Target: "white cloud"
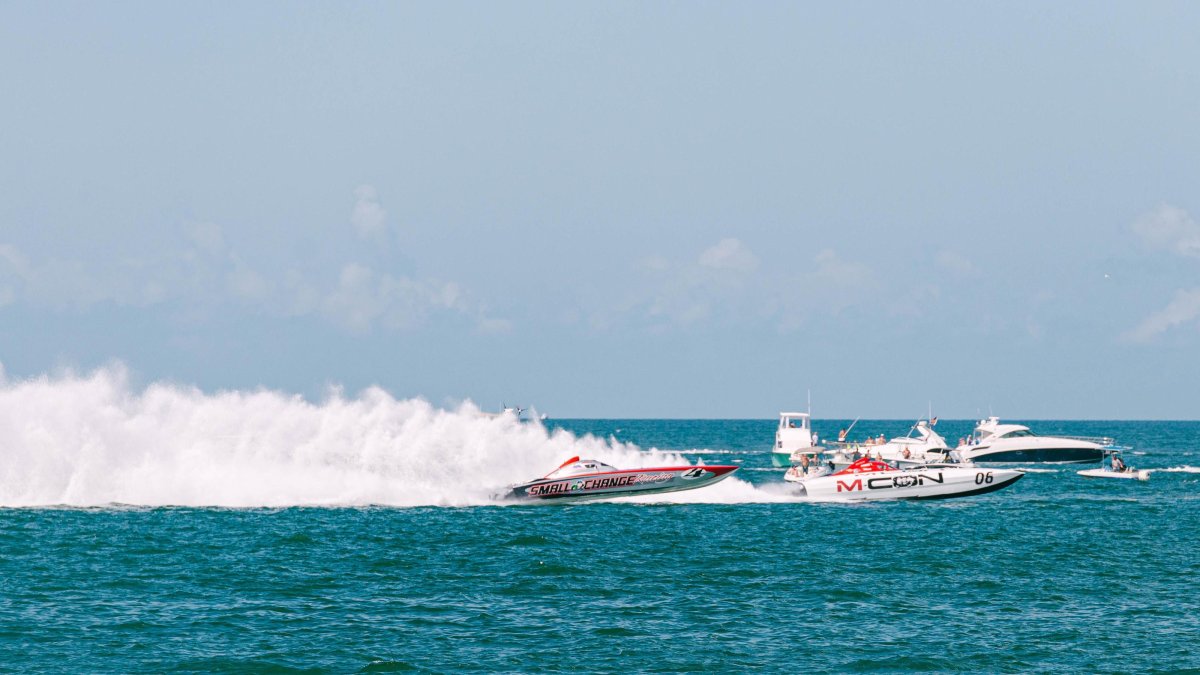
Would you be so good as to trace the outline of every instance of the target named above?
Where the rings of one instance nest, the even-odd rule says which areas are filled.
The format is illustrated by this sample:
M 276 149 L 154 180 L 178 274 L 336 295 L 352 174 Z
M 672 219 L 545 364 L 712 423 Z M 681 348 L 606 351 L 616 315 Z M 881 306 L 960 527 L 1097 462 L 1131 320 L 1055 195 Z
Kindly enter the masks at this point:
M 14 246 L 7 244 L 0 244 L 0 274 L 18 277 L 25 277 L 28 273 L 29 265 L 22 253 Z
M 648 328 L 655 331 L 719 321 L 769 320 L 783 331 L 795 330 L 816 316 L 836 314 L 873 296 L 879 290 L 880 280 L 874 268 L 860 262 L 844 260 L 833 249 L 824 249 L 808 260 L 789 258 L 785 267 L 765 271 L 758 257 L 737 238 L 724 238 L 705 249 L 691 260 L 672 260 L 657 256 L 638 258 L 634 267 L 645 276 L 622 299 L 587 311 L 590 325 L 599 331 L 610 328 L 627 318 L 640 317 L 649 321 Z M 917 298 L 901 312 L 919 312 L 917 305 L 922 298 Z M 937 290 L 922 287 L 921 294 L 937 296 Z
M 351 217 L 351 221 L 360 236 L 364 238 L 373 238 L 381 236 L 386 233 L 386 213 L 378 201 L 377 193 L 374 187 L 370 185 L 360 185 L 354 192 L 356 200 Z
M 226 287 L 233 296 L 245 300 L 259 302 L 267 301 L 273 292 L 273 285 L 257 272 L 244 266 L 240 265 L 226 275 Z
M 366 266 L 352 263 L 343 267 L 340 273 L 337 286 L 323 300 L 322 309 L 329 316 L 351 330 L 365 332 L 383 312 L 373 272 Z
M 486 334 L 498 334 L 511 332 L 513 326 L 511 321 L 505 319 L 482 317 L 477 324 L 479 332 Z
M 756 256 L 741 242 L 735 238 L 725 238 L 700 254 L 698 262 L 703 267 L 721 270 L 729 270 L 741 272 L 752 272 L 757 269 L 759 262 Z
M 317 305 L 322 314 L 353 332 L 367 332 L 377 325 L 396 330 L 407 329 L 424 322 L 432 311 L 447 311 L 466 315 L 473 314 L 473 307 L 466 300 L 460 286 L 453 282 L 441 282 L 433 280 L 416 280 L 408 277 L 377 273 L 367 266 L 357 263 L 349 263 L 341 269 L 336 287 L 324 294 Z M 485 318 L 481 329 L 498 328 L 503 319 Z M 293 307 L 308 309 L 313 306 L 307 303 L 293 303 Z M 303 288 L 303 297 L 310 298 L 310 289 Z
M 1200 225 L 1185 210 L 1164 204 L 1153 211 L 1142 215 L 1132 226 L 1133 231 L 1139 235 L 1145 243 L 1154 248 L 1168 250 L 1178 255 L 1200 258 Z
M 813 276 L 821 287 L 836 287 L 846 289 L 866 288 L 877 284 L 875 274 L 871 268 L 865 264 L 844 260 L 833 249 L 824 249 L 818 253 L 814 260 Z
M 225 244 L 222 230 L 219 225 L 211 223 L 202 223 L 193 225 L 188 228 L 188 236 L 196 247 L 207 253 L 215 255 L 221 253 L 225 248 Z
M 939 268 L 949 272 L 964 276 L 974 274 L 976 270 L 975 266 L 970 259 L 954 251 L 943 249 L 936 254 L 935 258 L 935 262 Z
M 661 255 L 653 255 L 644 258 L 638 262 L 638 267 L 653 272 L 664 272 L 671 268 L 671 262 Z
M 104 260 L 103 267 L 89 266 L 80 261 L 51 258 L 42 260 L 31 260 L 13 245 L 2 244 L 0 249 L 0 295 L 5 305 L 20 301 L 59 310 L 84 308 L 103 303 L 142 307 L 159 303 L 165 298 L 163 285 L 152 283 L 147 277 L 152 271 L 146 262 L 134 259 Z
M 918 284 L 896 299 L 888 309 L 890 316 L 905 317 L 914 319 L 924 317 L 929 311 L 930 307 L 934 306 L 941 299 L 941 288 L 935 284 Z
M 1169 304 L 1161 310 L 1152 314 L 1135 328 L 1125 333 L 1121 336 L 1124 341 L 1146 343 L 1172 328 L 1194 320 L 1200 317 L 1200 288 L 1178 290 Z
M 318 270 L 291 269 L 281 274 L 257 268 L 228 246 L 218 225 L 202 224 L 187 228 L 186 243 L 174 253 L 147 259 L 90 261 L 49 259 L 32 261 L 14 246 L 0 243 L 0 308 L 17 303 L 59 311 L 76 311 L 103 304 L 140 307 L 165 306 L 182 317 L 216 310 L 233 302 L 276 316 L 316 316 L 354 332 L 367 332 L 377 327 L 401 331 L 421 325 L 435 313 L 456 314 L 475 321 L 479 330 L 486 333 L 511 331 L 513 325 L 505 318 L 486 315 L 458 283 L 376 272 L 365 265 L 354 262 L 343 264 L 332 282 Z

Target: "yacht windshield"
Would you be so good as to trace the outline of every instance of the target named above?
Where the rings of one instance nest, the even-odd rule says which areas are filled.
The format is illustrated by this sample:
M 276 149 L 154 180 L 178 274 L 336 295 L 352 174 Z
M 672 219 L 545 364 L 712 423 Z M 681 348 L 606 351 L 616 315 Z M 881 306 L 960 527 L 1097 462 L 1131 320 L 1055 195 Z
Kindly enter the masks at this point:
M 1001 438 L 1008 438 L 1029 437 L 1036 436 L 1031 431 L 1027 430 L 1017 430 L 1006 433 Z

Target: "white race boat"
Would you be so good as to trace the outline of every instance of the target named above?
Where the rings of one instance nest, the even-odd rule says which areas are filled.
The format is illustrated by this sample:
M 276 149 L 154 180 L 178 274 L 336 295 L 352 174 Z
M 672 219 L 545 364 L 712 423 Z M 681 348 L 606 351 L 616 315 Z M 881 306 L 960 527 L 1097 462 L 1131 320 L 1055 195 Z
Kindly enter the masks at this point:
M 999 490 L 1011 485 L 1024 476 L 1023 471 L 1012 469 L 995 469 L 947 464 L 936 464 L 906 469 L 898 469 L 884 462 L 864 457 L 842 470 L 831 474 L 810 477 L 789 472 L 784 479 L 799 487 L 808 498 L 817 501 L 854 501 L 892 499 L 941 499 L 972 496 Z
M 775 445 L 772 451 L 772 464 L 777 467 L 787 467 L 793 465 L 792 456 L 797 453 L 814 449 L 817 445 L 817 437 L 811 432 L 811 417 L 809 413 L 789 412 L 782 412 L 775 437 Z
M 1037 436 L 1026 425 L 1000 424 L 998 417 L 990 417 L 980 421 L 968 442 L 955 449 L 963 461 L 988 464 L 995 463 L 1093 463 L 1102 461 L 1107 447 L 1113 445 L 1113 439 L 1105 438 L 1054 436 Z
M 546 476 L 509 487 L 508 498 L 547 501 L 569 501 L 662 493 L 695 489 L 721 481 L 739 468 L 735 465 L 686 465 L 652 468 L 622 470 L 595 460 L 572 457 Z
M 1108 453 L 1109 461 L 1104 463 L 1101 468 L 1077 471 L 1078 475 L 1094 478 L 1105 478 L 1135 480 L 1147 481 L 1150 477 L 1150 470 L 1141 470 L 1125 465 L 1116 452 Z

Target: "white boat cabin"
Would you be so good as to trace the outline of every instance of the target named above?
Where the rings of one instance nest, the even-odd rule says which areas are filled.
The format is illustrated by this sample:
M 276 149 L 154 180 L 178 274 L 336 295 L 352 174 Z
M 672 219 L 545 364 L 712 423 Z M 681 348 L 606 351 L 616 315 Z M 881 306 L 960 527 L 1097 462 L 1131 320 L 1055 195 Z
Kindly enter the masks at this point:
M 776 444 L 773 452 L 790 454 L 797 451 L 812 448 L 816 445 L 816 440 L 812 434 L 810 417 L 809 413 L 789 412 L 781 412 L 780 420 L 776 435 Z

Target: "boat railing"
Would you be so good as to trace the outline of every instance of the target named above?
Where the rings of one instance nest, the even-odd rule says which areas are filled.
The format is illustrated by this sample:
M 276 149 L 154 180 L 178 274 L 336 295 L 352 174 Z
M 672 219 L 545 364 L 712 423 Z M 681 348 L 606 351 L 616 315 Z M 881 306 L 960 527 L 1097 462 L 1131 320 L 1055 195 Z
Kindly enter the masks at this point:
M 869 443 L 862 441 L 828 441 L 823 444 L 827 449 L 834 449 L 843 450 L 847 449 L 870 448 L 879 447 L 884 444 L 876 443 Z
M 1103 446 L 1114 446 L 1116 442 L 1115 438 L 1107 437 L 1077 436 L 1077 435 L 1056 435 L 1056 437 L 1082 441 L 1094 443 Z

